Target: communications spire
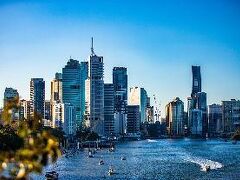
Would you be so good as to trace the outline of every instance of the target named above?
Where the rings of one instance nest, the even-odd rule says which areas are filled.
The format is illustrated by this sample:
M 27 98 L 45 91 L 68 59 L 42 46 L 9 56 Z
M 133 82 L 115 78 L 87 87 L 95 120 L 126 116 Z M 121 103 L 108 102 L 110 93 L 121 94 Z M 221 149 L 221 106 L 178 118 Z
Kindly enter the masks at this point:
M 91 39 L 91 55 L 95 55 L 93 45 L 93 36 Z

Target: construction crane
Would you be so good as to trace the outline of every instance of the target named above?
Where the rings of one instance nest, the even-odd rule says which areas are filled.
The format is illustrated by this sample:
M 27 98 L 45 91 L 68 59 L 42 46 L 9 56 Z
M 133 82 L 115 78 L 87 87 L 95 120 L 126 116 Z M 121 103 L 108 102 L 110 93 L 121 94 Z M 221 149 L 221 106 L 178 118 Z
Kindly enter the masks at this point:
M 161 104 L 157 102 L 157 98 L 156 98 L 155 94 L 153 95 L 154 101 L 154 118 L 155 116 L 154 122 L 159 121 L 160 122 L 161 118 L 160 120 L 161 115 L 161 111 L 160 108 Z

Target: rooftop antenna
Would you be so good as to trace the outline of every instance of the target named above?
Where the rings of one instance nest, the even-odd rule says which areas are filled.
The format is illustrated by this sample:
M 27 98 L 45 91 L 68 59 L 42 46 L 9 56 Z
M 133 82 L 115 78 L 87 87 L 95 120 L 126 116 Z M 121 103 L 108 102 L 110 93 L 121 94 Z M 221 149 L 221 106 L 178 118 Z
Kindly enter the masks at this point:
M 94 53 L 93 42 L 93 36 L 91 39 L 91 55 L 92 55 L 96 54 Z

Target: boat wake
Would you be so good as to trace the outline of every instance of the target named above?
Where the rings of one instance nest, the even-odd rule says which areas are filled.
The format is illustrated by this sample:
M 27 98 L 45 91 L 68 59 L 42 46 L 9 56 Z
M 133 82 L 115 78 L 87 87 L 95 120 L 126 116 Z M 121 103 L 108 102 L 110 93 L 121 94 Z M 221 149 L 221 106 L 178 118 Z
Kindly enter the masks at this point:
M 148 142 L 159 142 L 157 140 L 147 139 Z
M 196 157 L 190 157 L 192 156 L 189 157 L 185 159 L 186 161 L 194 163 L 200 165 L 201 169 L 201 171 L 204 171 L 204 168 L 207 166 L 209 166 L 211 170 L 215 169 L 219 169 L 223 167 L 223 164 L 222 164 L 218 162 L 207 159 Z

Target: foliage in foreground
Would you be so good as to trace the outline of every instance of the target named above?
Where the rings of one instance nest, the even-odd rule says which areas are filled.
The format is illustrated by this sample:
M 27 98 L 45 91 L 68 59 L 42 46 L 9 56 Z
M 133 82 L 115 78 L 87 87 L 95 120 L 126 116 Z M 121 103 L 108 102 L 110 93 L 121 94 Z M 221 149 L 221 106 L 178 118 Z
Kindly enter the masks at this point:
M 42 119 L 38 116 L 33 117 L 32 119 L 15 121 L 11 118 L 13 109 L 19 109 L 18 104 L 18 98 L 8 103 L 4 108 L 1 125 L 0 126 L 0 179 L 27 179 L 31 172 L 36 172 L 41 173 L 43 167 L 47 165 L 48 163 L 55 162 L 60 154 L 59 145 L 57 140 L 49 131 L 42 128 Z

